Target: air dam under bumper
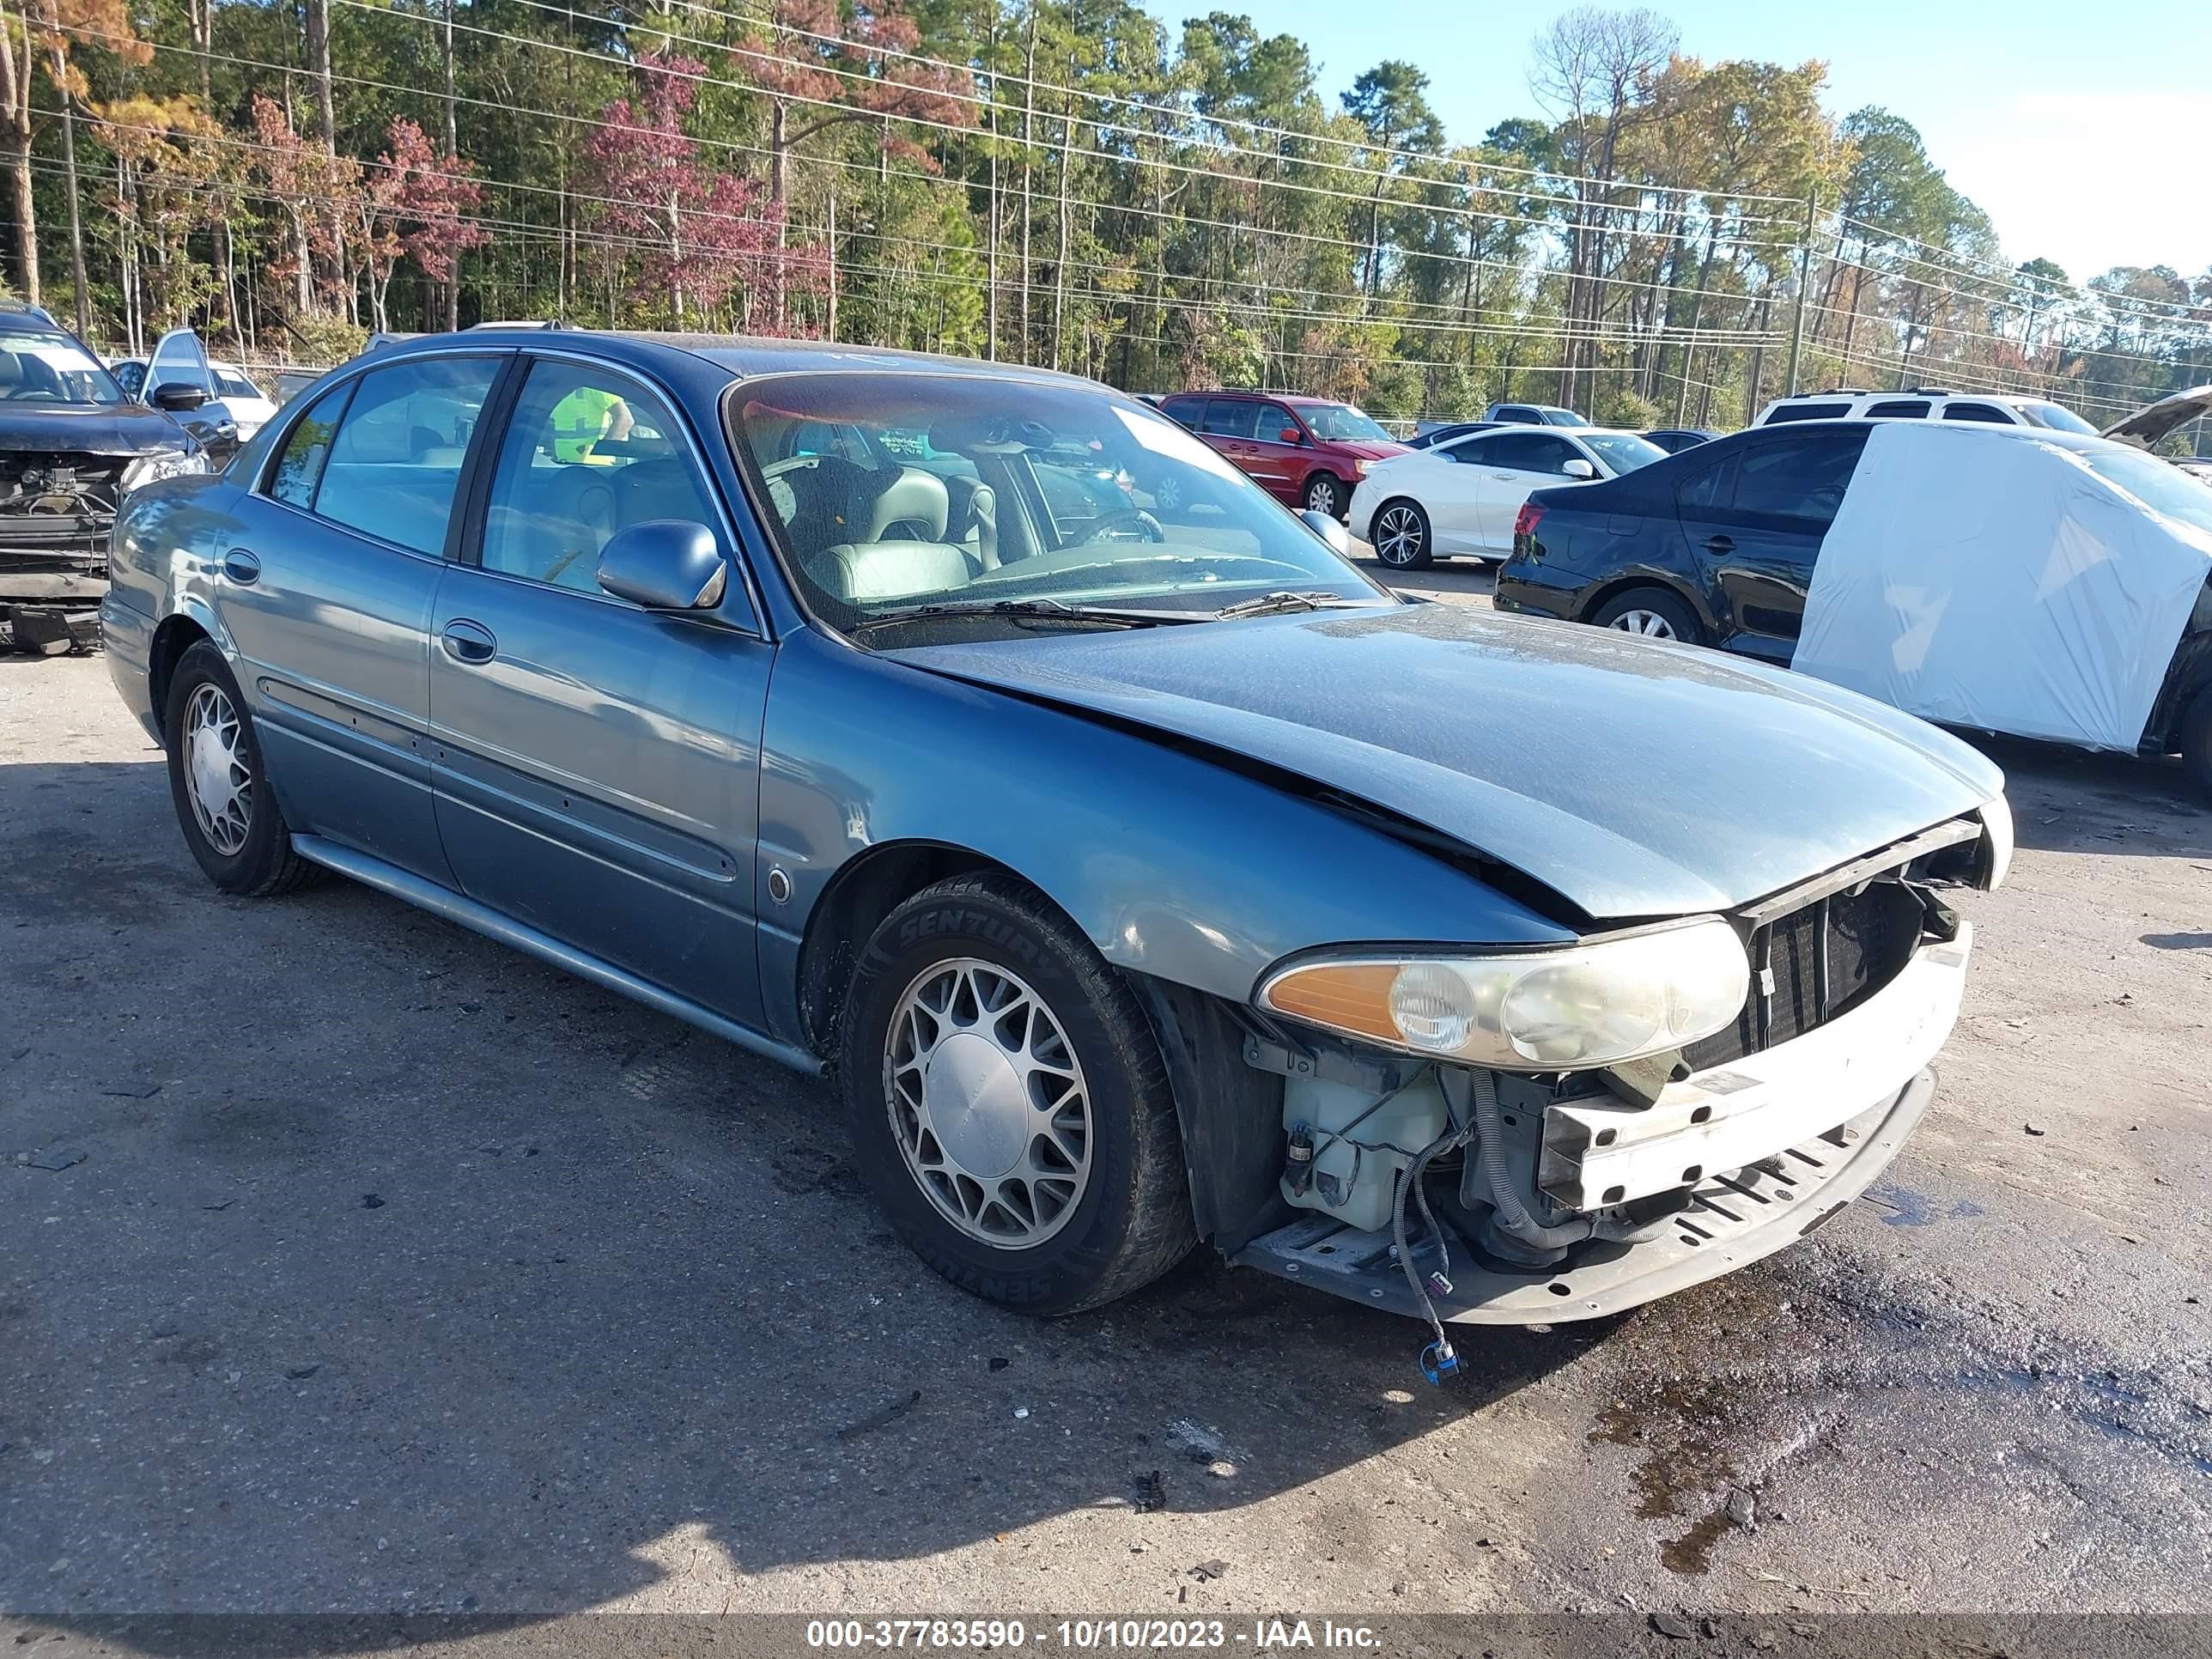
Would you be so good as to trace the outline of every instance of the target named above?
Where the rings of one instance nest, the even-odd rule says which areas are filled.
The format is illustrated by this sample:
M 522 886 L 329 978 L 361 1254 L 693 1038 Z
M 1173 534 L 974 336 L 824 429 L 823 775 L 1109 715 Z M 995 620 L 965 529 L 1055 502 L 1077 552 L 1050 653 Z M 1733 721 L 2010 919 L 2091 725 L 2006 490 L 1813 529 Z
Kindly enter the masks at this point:
M 1691 1201 L 1656 1234 L 1636 1242 L 1586 1243 L 1551 1273 L 1489 1271 L 1455 1237 L 1449 1294 L 1436 1297 L 1438 1314 L 1452 1323 L 1546 1324 L 1609 1315 L 1719 1276 L 1783 1249 L 1834 1217 L 1887 1167 L 1932 1099 L 1936 1079 L 1929 1063 L 1956 1022 L 1972 936 L 1963 921 L 1954 940 L 1923 945 L 1891 984 L 1859 1007 L 1791 1042 L 1698 1073 L 1669 1087 L 1649 1109 L 1590 1097 L 1553 1104 L 1547 1115 L 1541 1183 L 1554 1202 L 1581 1209 L 1687 1187 Z M 1253 1242 L 1235 1261 L 1419 1319 L 1424 1316 L 1402 1272 L 1391 1259 L 1389 1233 L 1358 1231 L 1325 1215 L 1310 1215 Z M 1425 1275 L 1439 1264 L 1433 1239 L 1415 1244 L 1416 1262 Z

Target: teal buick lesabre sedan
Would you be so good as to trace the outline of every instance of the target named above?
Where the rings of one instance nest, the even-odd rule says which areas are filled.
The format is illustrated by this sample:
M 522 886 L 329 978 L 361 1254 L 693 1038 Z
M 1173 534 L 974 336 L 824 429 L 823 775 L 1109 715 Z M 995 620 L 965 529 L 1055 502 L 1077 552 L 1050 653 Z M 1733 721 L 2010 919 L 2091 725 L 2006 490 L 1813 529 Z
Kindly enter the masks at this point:
M 148 485 L 118 514 L 103 618 L 116 686 L 166 752 L 179 826 L 208 878 L 231 893 L 279 895 L 319 869 L 365 883 L 719 1033 L 744 1051 L 836 1079 L 867 1186 L 912 1247 L 956 1285 L 1038 1314 L 1067 1313 L 1135 1291 L 1203 1241 L 1238 1262 L 1431 1322 L 1430 1370 L 1451 1370 L 1455 1324 L 1549 1322 L 1608 1313 L 1747 1263 L 1804 1235 L 1869 1185 L 1923 1113 L 1960 1000 L 1972 935 L 1945 890 L 2001 880 L 2013 849 L 1999 772 L 1967 745 L 1875 702 L 1756 665 L 1622 635 L 1398 600 L 1346 559 L 1334 524 L 1296 516 L 1154 410 L 1093 383 L 1042 371 L 791 342 L 494 329 L 421 339 L 354 361 L 295 398 L 221 475 Z

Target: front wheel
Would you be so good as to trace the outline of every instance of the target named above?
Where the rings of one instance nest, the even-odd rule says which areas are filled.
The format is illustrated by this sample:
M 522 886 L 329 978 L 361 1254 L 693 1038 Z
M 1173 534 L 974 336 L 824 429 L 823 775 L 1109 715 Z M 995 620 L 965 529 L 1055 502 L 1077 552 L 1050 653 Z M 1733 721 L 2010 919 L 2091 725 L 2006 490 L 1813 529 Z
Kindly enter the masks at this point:
M 1618 594 L 1596 611 L 1590 619 L 1595 625 L 1650 638 L 1695 644 L 1704 643 L 1705 631 L 1689 606 L 1675 595 L 1656 587 L 1640 587 Z
M 169 685 L 166 706 L 167 761 L 175 811 L 188 845 L 203 871 L 219 889 L 235 895 L 258 896 L 283 893 L 299 884 L 313 869 L 293 849 L 290 834 L 269 783 L 252 717 L 220 649 L 204 639 L 183 653 Z
M 2179 746 L 2186 774 L 2202 794 L 2212 799 L 2212 686 L 2208 686 L 2196 694 L 2185 710 L 2179 727 Z
M 1427 568 L 1432 561 L 1431 525 L 1425 510 L 1416 502 L 1401 498 L 1389 501 L 1376 513 L 1372 527 L 1372 542 L 1377 558 L 1385 565 L 1400 570 Z
M 1136 998 L 1079 933 L 1031 887 L 1006 876 L 957 877 L 922 891 L 894 910 L 869 939 L 845 1006 L 839 1066 L 859 1171 L 900 1234 L 932 1269 L 983 1298 L 1039 1315 L 1068 1314 L 1120 1297 L 1161 1275 L 1190 1249 L 1194 1237 L 1173 1098 L 1158 1045 Z
M 1319 512 L 1332 518 L 1341 519 L 1344 515 L 1348 498 L 1343 484 L 1332 475 L 1320 472 L 1309 480 L 1304 490 L 1304 506 L 1306 510 Z

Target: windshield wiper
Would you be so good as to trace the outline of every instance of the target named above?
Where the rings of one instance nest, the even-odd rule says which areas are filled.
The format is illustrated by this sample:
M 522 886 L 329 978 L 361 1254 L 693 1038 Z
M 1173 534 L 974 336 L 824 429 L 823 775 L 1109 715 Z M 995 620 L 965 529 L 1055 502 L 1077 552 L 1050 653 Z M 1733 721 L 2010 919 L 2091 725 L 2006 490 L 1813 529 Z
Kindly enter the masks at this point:
M 1351 599 L 1328 592 L 1307 592 L 1277 591 L 1228 606 L 1215 613 L 1218 619 L 1228 620 L 1295 611 L 1316 611 L 1332 608 L 1370 608 L 1373 601 Z
M 1189 613 L 1116 609 L 1074 604 L 1047 597 L 1026 599 L 940 602 L 861 619 L 844 629 L 848 635 L 860 635 L 894 625 L 936 618 L 974 617 L 1000 618 L 1018 623 L 1036 622 L 1090 623 L 1116 628 L 1138 628 L 1207 620 L 1205 617 Z

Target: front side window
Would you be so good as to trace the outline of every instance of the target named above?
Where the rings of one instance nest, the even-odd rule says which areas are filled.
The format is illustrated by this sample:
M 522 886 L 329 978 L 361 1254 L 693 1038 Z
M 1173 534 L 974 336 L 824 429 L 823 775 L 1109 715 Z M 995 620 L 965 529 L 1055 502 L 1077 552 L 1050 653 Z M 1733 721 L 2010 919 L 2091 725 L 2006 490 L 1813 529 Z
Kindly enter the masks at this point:
M 303 510 L 312 510 L 335 432 L 354 390 L 354 382 L 344 383 L 323 395 L 293 427 L 271 475 L 268 492 L 273 498 Z
M 1942 418 L 1950 421 L 2012 425 L 2019 423 L 2002 410 L 1985 404 L 1953 402 L 1943 410 Z
M 1533 431 L 1494 434 L 1485 457 L 1492 464 L 1507 468 L 1554 476 L 1565 476 L 1567 461 L 1583 458 L 1570 441 L 1545 433 Z
M 1085 388 L 964 374 L 823 371 L 742 382 L 730 408 L 733 441 L 770 532 L 809 609 L 834 628 L 865 630 L 871 644 L 1019 634 L 1024 627 L 1082 626 L 1081 607 L 1208 616 L 1241 601 L 1285 590 L 1386 605 L 1391 599 L 1231 464 L 1175 423 L 1150 410 Z M 869 437 L 874 463 L 787 455 L 783 435 L 795 422 L 848 421 Z M 926 434 L 927 463 L 893 453 L 884 435 L 896 430 Z M 957 617 L 916 616 L 924 607 L 949 605 L 969 613 Z M 1012 623 L 994 605 L 1049 613 Z
M 1287 409 L 1279 404 L 1261 404 L 1258 434 L 1259 439 L 1271 442 L 1296 444 L 1299 441 L 1298 422 Z
M 500 367 L 498 358 L 423 358 L 395 363 L 362 376 L 337 430 L 314 500 L 314 510 L 324 518 L 429 556 L 442 553 L 462 466 L 477 420 Z
M 1389 434 L 1379 424 L 1358 410 L 1345 404 L 1307 404 L 1303 411 L 1306 425 L 1319 439 L 1329 441 L 1390 441 Z
M 14 404 L 46 404 L 105 406 L 125 403 L 126 395 L 111 374 L 72 337 L 60 331 L 0 332 L 0 402 Z
M 2041 401 L 2021 404 L 2018 408 L 2031 423 L 2051 429 L 2094 436 L 2098 429 L 2074 411 L 2055 403 Z
M 720 523 L 672 411 L 655 393 L 605 368 L 541 361 L 532 366 L 506 431 L 488 497 L 481 557 L 483 568 L 595 593 L 599 555 L 615 532 L 648 520 L 680 520 L 714 527 Z M 849 437 L 828 422 L 805 422 L 798 434 L 822 444 L 794 451 L 797 459 L 842 459 Z

